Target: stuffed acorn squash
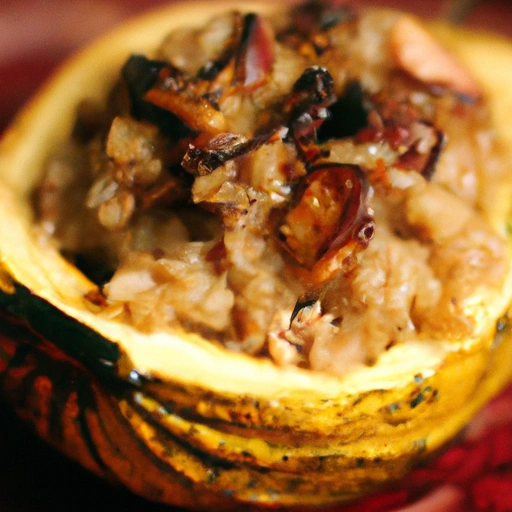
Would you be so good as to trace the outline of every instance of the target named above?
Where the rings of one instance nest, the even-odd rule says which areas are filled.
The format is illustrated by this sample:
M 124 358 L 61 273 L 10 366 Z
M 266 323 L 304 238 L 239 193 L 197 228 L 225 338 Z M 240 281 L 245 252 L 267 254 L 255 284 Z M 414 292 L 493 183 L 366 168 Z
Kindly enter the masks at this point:
M 418 20 L 400 13 L 311 4 L 285 9 L 266 4 L 179 4 L 125 25 L 72 59 L 22 112 L 3 138 L 0 155 L 0 219 L 1 289 L 0 386 L 7 400 L 45 439 L 89 469 L 148 498 L 195 509 L 315 506 L 351 500 L 399 478 L 450 440 L 483 404 L 509 381 L 512 344 L 507 313 L 512 297 L 512 257 L 507 225 L 512 187 L 512 96 L 509 91 L 512 48 L 507 41 L 444 27 L 424 28 Z

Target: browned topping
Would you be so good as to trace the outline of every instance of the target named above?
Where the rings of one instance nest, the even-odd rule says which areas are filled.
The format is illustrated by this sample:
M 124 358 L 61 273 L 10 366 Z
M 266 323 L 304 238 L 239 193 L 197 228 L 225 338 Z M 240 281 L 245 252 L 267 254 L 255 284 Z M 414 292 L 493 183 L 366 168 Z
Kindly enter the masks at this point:
M 76 137 L 49 164 L 35 203 L 43 226 L 60 240 L 62 251 L 98 283 L 102 293 L 88 295 L 93 309 L 110 319 L 128 322 L 145 331 L 179 328 L 194 331 L 231 349 L 270 358 L 280 365 L 292 364 L 342 374 L 358 366 L 374 363 L 383 352 L 406 341 L 439 338 L 448 340 L 470 335 L 487 289 L 494 293 L 503 285 L 507 244 L 485 223 L 490 204 L 483 190 L 491 183 L 499 186 L 498 171 L 504 164 L 490 127 L 480 89 L 464 69 L 412 18 L 374 9 L 359 15 L 350 9 L 313 2 L 292 8 L 288 15 L 272 21 L 255 14 L 227 13 L 201 29 L 184 29 L 169 35 L 158 51 L 158 61 L 137 54 L 126 61 L 114 100 L 101 115 L 96 107 L 77 121 Z

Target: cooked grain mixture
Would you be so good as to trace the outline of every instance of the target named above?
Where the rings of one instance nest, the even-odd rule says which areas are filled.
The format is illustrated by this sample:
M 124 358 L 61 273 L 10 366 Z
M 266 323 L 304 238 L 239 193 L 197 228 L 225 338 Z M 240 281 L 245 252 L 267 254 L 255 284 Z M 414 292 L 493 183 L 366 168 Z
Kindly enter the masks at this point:
M 295 365 L 341 374 L 360 365 L 373 364 L 385 349 L 408 340 L 455 339 L 470 335 L 488 298 L 499 291 L 506 271 L 506 245 L 497 229 L 492 195 L 509 171 L 503 164 L 478 85 L 415 19 L 397 13 L 379 10 L 357 13 L 348 8 L 311 4 L 295 8 L 277 22 L 253 14 L 229 13 L 212 20 L 206 27 L 180 30 L 169 35 L 154 56 L 133 55 L 128 59 L 106 109 L 83 102 L 72 138 L 50 162 L 35 201 L 42 226 L 59 240 L 61 251 L 98 284 L 100 293 L 91 299 L 101 315 L 136 326 L 143 331 L 185 328 L 234 350 L 273 359 L 279 365 Z

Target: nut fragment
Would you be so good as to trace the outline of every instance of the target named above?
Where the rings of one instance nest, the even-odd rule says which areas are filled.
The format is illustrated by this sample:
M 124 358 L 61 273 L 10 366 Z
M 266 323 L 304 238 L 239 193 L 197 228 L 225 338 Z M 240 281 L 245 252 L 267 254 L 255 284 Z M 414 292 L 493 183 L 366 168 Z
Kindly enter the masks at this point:
M 98 211 L 98 218 L 102 226 L 103 226 L 111 230 L 115 230 L 124 228 L 130 219 L 135 209 L 135 200 L 132 194 L 126 191 L 122 191 L 115 196 L 101 204 Z
M 425 83 L 449 88 L 462 95 L 472 99 L 477 99 L 483 94 L 479 85 L 456 58 L 437 42 L 429 32 L 417 21 L 412 16 L 404 15 L 393 26 L 390 33 L 390 47 L 392 55 L 398 66 L 415 78 Z

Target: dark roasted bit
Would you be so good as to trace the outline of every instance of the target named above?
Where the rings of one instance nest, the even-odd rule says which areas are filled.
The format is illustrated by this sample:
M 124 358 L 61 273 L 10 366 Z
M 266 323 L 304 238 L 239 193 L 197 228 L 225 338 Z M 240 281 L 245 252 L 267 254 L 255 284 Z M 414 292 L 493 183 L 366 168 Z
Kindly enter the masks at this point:
M 191 144 L 183 159 L 182 164 L 187 171 L 195 175 L 202 176 L 210 173 L 228 161 L 254 151 L 263 144 L 271 142 L 280 139 L 279 131 L 274 131 L 253 138 L 249 140 L 240 135 L 231 133 L 223 133 L 213 138 L 203 147 L 197 147 Z
M 328 107 L 336 101 L 333 78 L 327 69 L 316 66 L 306 69 L 294 85 L 293 89 L 284 107 L 284 112 L 289 115 L 290 134 L 307 164 L 311 164 L 321 156 L 321 152 L 315 144 L 317 140 L 317 131 L 329 116 Z
M 241 135 L 230 133 L 223 133 L 212 139 L 203 147 L 197 147 L 191 144 L 183 159 L 182 164 L 185 169 L 192 174 L 202 176 L 210 173 L 225 162 L 246 152 L 247 144 L 247 139 Z
M 131 103 L 131 113 L 136 119 L 149 121 L 159 127 L 162 132 L 174 139 L 178 139 L 186 136 L 190 134 L 190 129 L 173 113 L 149 101 L 145 97 L 146 93 L 156 84 L 159 78 L 160 71 L 169 65 L 164 62 L 151 60 L 141 55 L 132 55 L 125 64 L 122 71 L 122 76 L 127 87 Z
M 316 66 L 306 69 L 294 85 L 290 96 L 284 108 L 284 112 L 289 114 L 293 124 L 305 113 L 309 114 L 313 120 L 321 120 L 325 119 L 325 108 L 336 101 L 333 78 L 327 69 Z
M 328 116 L 319 128 L 317 132 L 318 139 L 322 142 L 334 138 L 339 138 L 352 137 L 360 130 L 368 125 L 368 105 L 365 104 L 365 95 L 360 82 L 356 80 L 348 82 L 345 87 L 343 93 L 333 104 L 328 107 Z

